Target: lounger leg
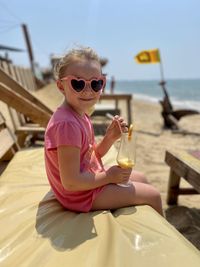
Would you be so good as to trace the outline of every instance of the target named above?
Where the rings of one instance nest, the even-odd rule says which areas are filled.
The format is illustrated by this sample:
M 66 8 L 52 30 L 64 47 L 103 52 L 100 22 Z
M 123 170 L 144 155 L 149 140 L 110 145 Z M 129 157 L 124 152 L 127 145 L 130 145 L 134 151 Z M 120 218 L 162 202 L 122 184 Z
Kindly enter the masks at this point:
M 21 133 L 17 133 L 17 141 L 20 147 L 24 147 L 25 146 L 25 142 L 27 135 L 28 134 Z
M 180 178 L 172 169 L 170 169 L 170 173 L 168 186 L 167 203 L 169 205 L 175 205 L 177 204 L 179 192 Z

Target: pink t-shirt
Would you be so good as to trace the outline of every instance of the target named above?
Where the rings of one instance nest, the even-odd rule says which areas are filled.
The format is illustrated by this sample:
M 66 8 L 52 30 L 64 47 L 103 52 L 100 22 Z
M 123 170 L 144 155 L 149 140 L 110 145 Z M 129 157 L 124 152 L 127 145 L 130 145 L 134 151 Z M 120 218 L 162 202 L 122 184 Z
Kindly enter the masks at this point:
M 94 200 L 98 193 L 102 191 L 103 186 L 95 189 L 80 191 L 69 191 L 65 189 L 62 184 L 59 171 L 57 149 L 60 146 L 74 146 L 80 148 L 80 172 L 89 172 L 96 173 L 104 171 L 104 169 L 100 158 L 95 153 L 94 131 L 89 118 L 86 114 L 82 117 L 69 107 L 59 107 L 49 121 L 45 134 L 45 163 L 47 176 L 52 189 L 58 201 L 66 208 L 70 210 L 82 212 L 87 212 L 91 209 L 93 200 Z

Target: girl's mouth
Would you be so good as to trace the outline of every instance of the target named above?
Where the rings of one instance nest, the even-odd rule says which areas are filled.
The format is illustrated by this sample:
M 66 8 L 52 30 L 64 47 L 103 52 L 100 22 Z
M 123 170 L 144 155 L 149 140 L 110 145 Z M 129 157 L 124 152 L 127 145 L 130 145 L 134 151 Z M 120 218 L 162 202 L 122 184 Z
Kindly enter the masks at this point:
M 86 101 L 84 102 L 93 101 L 95 99 L 93 98 L 87 98 L 89 99 L 82 98 L 78 98 L 82 101 Z

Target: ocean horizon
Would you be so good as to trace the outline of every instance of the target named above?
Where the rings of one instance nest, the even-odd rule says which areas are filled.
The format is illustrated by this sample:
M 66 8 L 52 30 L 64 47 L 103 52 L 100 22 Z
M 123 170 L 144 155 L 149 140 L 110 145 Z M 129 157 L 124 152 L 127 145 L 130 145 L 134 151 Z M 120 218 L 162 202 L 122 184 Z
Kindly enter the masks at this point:
M 172 103 L 174 107 L 181 108 L 195 109 L 200 111 L 200 79 L 167 79 L 166 82 L 166 88 L 169 95 Z M 139 99 L 156 103 L 163 99 L 164 94 L 162 89 L 159 84 L 160 80 L 116 80 L 115 84 L 114 93 L 125 93 L 132 94 L 135 99 Z M 108 80 L 105 92 L 110 92 L 110 81 Z

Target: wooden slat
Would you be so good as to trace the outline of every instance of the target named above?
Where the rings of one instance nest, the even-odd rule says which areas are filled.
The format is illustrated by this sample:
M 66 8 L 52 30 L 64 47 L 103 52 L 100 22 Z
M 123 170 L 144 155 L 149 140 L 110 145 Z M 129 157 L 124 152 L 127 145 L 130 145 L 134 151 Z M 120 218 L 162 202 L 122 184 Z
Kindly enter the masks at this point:
M 20 84 L 21 84 L 20 77 L 19 73 L 18 68 L 17 66 L 13 65 L 13 67 L 15 74 L 16 79 L 15 80 Z
M 31 70 L 27 68 L 22 68 L 22 75 L 23 75 L 27 90 L 32 91 L 34 91 L 36 89 L 36 85 L 34 85 L 33 78 L 33 76 Z
M 19 114 L 13 109 L 9 106 L 8 105 L 8 110 L 13 126 L 14 130 L 16 130 L 20 122 L 21 125 L 21 114 Z M 14 68 L 14 65 L 10 64 L 6 62 L 7 66 L 8 73 L 10 77 L 11 77 L 16 81 L 21 80 L 17 77 L 16 72 Z
M 20 122 L 21 125 L 21 114 L 19 114 L 13 109 L 9 106 L 8 105 L 8 110 L 13 126 L 14 130 L 16 130 Z M 6 73 L 16 81 L 20 81 L 19 77 L 17 77 L 15 70 L 13 65 L 7 62 L 4 62 L 3 66 L 6 71 Z
M 4 61 L 2 61 L 2 65 L 1 63 L 2 69 L 3 69 L 5 73 L 9 74 L 9 72 L 8 63 Z
M 118 109 L 100 109 L 102 110 L 95 109 L 91 116 L 106 116 L 107 113 L 111 114 L 112 116 L 119 115 L 120 115 L 120 110 Z
M 39 107 L 39 106 L 32 102 L 30 100 L 23 97 L 19 94 L 15 92 L 8 87 L 1 83 L 0 84 L 0 99 L 4 102 L 18 111 L 29 117 L 32 121 L 38 123 L 42 126 L 45 127 L 47 124 L 51 116 L 51 114 L 50 114 L 43 109 Z
M 15 71 L 12 64 L 8 64 L 9 69 L 9 73 L 12 78 L 17 81 L 17 79 Z
M 14 130 L 16 130 L 19 124 L 18 121 L 18 117 L 17 116 L 18 114 L 16 110 L 7 105 L 9 116 L 10 114 L 10 117 L 12 124 Z
M 25 70 L 28 81 L 28 83 L 29 87 L 27 88 L 31 88 L 29 89 L 33 91 L 36 90 L 36 84 L 33 76 L 32 73 L 31 69 L 26 68 L 28 69 Z
M 5 121 L 5 120 L 2 114 L 0 112 L 0 125 L 3 125 L 4 127 Z
M 26 88 L 26 86 L 24 82 L 24 77 L 23 79 L 22 71 L 21 67 L 17 66 L 17 70 L 19 77 L 19 81 L 21 85 L 25 88 Z
M 27 90 L 31 90 L 28 80 L 26 76 L 26 72 L 25 68 L 21 68 L 21 73 L 23 77 L 24 81 L 25 87 Z
M 26 121 L 26 119 L 24 115 L 16 112 L 17 111 L 8 106 L 8 108 L 12 123 L 15 130 L 17 129 L 18 125 L 23 125 Z M 35 88 L 33 82 L 33 77 L 31 70 L 28 68 L 22 68 L 23 72 L 26 82 L 27 89 L 29 89 L 34 90 Z M 14 70 L 14 65 L 7 63 L 6 63 L 8 67 L 8 73 L 16 82 L 18 78 L 16 75 L 15 68 Z
M 32 133 L 39 133 L 37 134 L 41 133 L 44 134 L 45 130 L 45 128 L 43 127 L 33 127 L 35 126 L 31 127 L 25 126 L 21 126 L 16 130 L 16 134 L 17 134 L 21 132 Z
M 193 188 L 180 188 L 178 191 L 179 194 L 184 195 L 199 194 L 199 192 Z
M 15 143 L 15 142 L 10 133 L 8 129 L 7 128 L 0 130 L 0 139 L 1 143 L 0 148 L 0 158 L 2 158 L 12 147 Z

